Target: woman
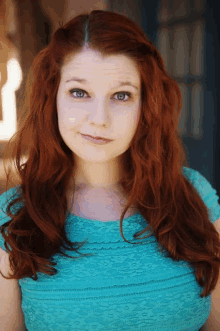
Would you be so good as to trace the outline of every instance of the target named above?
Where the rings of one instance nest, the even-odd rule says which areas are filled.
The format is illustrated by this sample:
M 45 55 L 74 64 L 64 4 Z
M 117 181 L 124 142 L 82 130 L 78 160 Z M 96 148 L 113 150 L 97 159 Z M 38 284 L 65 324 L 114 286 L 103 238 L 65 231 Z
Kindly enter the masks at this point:
M 183 330 L 198 331 L 206 321 L 211 309 L 210 296 L 218 281 L 220 261 L 219 256 L 220 242 L 218 233 L 213 223 L 219 218 L 220 208 L 216 192 L 205 178 L 198 172 L 188 167 L 182 142 L 178 132 L 178 121 L 181 109 L 181 93 L 178 85 L 167 73 L 161 56 L 151 41 L 136 24 L 124 16 L 108 11 L 93 10 L 90 14 L 82 14 L 74 18 L 56 31 L 49 45 L 41 50 L 34 61 L 27 81 L 26 102 L 22 107 L 29 110 L 20 121 L 21 125 L 8 152 L 19 161 L 26 146 L 28 150 L 28 159 L 23 165 L 17 164 L 21 182 L 16 188 L 8 190 L 0 197 L 1 247 L 10 255 L 11 279 L 18 280 L 22 295 L 22 309 L 27 331 L 38 330 L 164 330 Z M 14 204 L 20 202 L 15 214 L 10 212 L 10 199 L 13 195 Z

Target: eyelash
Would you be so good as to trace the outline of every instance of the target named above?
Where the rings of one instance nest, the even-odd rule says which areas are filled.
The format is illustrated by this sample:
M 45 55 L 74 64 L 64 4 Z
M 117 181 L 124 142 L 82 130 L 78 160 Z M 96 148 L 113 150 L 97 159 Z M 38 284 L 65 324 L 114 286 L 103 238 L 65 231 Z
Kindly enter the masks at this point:
M 82 97 L 73 97 L 72 94 L 75 92 L 81 92 L 89 94 L 87 92 L 81 89 L 72 89 L 70 90 L 69 91 L 71 95 L 71 98 L 72 97 L 76 99 L 85 99 Z M 130 98 L 127 100 L 115 100 L 121 102 L 126 102 L 131 101 L 129 100 L 133 97 L 131 97 L 131 93 L 129 92 L 125 92 L 121 91 L 116 93 L 113 95 L 122 94 L 126 95 Z

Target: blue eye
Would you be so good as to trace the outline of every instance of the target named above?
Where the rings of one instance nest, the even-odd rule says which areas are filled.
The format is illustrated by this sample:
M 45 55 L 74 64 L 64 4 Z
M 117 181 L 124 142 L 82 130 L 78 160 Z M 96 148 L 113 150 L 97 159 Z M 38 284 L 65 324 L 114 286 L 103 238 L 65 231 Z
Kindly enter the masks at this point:
M 71 95 L 71 98 L 72 97 L 76 99 L 85 99 L 81 96 L 78 97 L 77 95 L 75 96 L 72 95 L 74 93 L 83 93 L 81 94 L 87 93 L 87 92 L 81 89 L 73 89 L 69 90 L 69 91 Z M 128 99 L 126 100 L 119 99 L 115 99 L 115 101 L 124 102 L 126 102 L 130 100 L 131 98 L 131 94 L 132 93 L 128 92 L 120 91 L 122 92 L 118 92 L 113 95 L 127 95 L 128 97 Z

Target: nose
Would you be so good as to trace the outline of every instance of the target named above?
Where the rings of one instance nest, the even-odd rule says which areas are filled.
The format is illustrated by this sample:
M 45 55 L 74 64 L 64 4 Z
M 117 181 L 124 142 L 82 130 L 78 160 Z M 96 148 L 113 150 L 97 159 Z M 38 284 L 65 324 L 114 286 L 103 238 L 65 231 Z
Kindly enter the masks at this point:
M 99 126 L 109 126 L 111 118 L 110 120 L 110 118 L 108 110 L 103 104 L 103 102 L 99 102 L 98 105 L 95 106 L 94 109 L 91 110 L 88 117 L 88 120 L 91 124 Z

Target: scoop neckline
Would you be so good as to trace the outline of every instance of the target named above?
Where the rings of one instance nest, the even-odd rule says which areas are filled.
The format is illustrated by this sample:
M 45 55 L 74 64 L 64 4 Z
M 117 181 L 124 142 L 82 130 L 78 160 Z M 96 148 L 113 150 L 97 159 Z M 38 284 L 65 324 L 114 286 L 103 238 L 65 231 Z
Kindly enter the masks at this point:
M 112 220 L 106 220 L 106 221 L 95 219 L 89 219 L 79 216 L 75 215 L 75 214 L 68 211 L 69 216 L 72 217 L 78 218 L 86 222 L 88 221 L 102 223 L 100 224 L 107 223 L 115 223 L 120 221 L 120 219 Z M 139 210 L 138 212 L 128 217 L 123 219 L 123 221 L 126 221 L 130 219 L 135 217 L 140 214 Z

